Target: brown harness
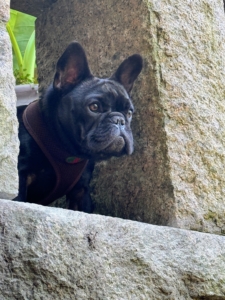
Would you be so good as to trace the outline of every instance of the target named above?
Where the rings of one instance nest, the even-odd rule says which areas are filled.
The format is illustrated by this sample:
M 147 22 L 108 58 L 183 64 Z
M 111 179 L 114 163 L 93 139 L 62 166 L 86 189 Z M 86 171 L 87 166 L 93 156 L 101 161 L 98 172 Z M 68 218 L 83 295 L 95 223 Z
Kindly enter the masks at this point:
M 44 121 L 41 115 L 39 107 L 38 101 L 30 103 L 23 113 L 23 121 L 26 128 L 31 135 L 34 139 L 51 164 L 54 169 L 56 176 L 56 182 L 54 187 L 52 191 L 43 199 L 38 203 L 43 205 L 47 205 L 56 199 L 61 197 L 70 191 L 78 181 L 88 162 L 88 160 L 83 160 L 79 158 L 71 156 L 71 154 L 62 148 L 59 141 L 52 134 L 49 130 Z

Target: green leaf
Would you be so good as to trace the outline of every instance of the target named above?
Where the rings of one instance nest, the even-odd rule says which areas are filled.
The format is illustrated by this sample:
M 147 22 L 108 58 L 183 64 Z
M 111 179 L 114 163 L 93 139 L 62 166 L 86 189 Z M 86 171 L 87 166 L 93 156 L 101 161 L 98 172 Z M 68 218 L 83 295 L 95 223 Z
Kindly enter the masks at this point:
M 13 53 L 13 63 L 14 73 L 18 83 L 19 81 L 23 82 L 27 78 L 28 81 L 36 81 L 35 76 L 35 70 L 36 66 L 35 63 L 36 59 L 35 46 L 35 22 L 36 18 L 30 15 L 25 14 L 11 9 L 10 12 L 10 19 L 6 26 L 12 43 Z
M 20 72 L 22 71 L 23 61 L 21 54 L 21 52 L 19 48 L 18 44 L 14 35 L 12 29 L 8 23 L 6 26 L 6 27 L 9 34 L 11 40 L 12 46 L 16 59 L 17 65 L 19 68 Z
M 23 61 L 23 66 L 26 70 L 28 74 L 30 74 L 31 79 L 35 76 L 34 71 L 35 73 L 35 62 L 36 58 L 35 47 L 35 32 L 34 30 L 32 34 L 30 37 L 25 50 Z
M 35 22 L 36 18 L 30 15 L 19 12 L 15 10 L 10 9 L 10 19 L 8 23 L 12 29 L 16 39 L 21 52 L 21 55 L 24 56 L 25 50 L 30 37 L 35 29 Z

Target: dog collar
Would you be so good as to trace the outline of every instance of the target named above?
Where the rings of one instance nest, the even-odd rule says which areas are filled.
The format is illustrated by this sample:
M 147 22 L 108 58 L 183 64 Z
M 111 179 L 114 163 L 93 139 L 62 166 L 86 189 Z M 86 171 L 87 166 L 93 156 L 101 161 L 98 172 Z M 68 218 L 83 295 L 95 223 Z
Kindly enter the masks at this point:
M 83 159 L 75 156 L 71 156 L 71 153 L 62 148 L 59 140 L 55 138 L 55 137 L 49 129 L 46 122 L 43 119 L 39 107 L 38 101 L 29 104 L 25 110 L 23 114 L 23 122 L 25 127 L 42 151 L 54 169 L 56 177 L 55 185 L 53 188 L 45 198 L 37 203 L 46 205 L 68 193 L 75 185 L 78 181 L 87 165 L 88 160 Z
M 67 157 L 66 160 L 67 163 L 71 164 L 75 164 L 81 162 L 83 159 L 80 158 L 75 156 L 70 156 L 72 157 Z

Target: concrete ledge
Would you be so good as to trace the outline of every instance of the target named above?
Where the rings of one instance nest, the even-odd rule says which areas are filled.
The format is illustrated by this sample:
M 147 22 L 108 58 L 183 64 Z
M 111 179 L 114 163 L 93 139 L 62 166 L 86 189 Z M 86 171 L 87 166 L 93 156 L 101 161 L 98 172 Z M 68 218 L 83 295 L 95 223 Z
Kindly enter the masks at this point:
M 32 204 L 20 203 L 0 199 L 1 208 L 0 213 L 0 260 L 0 299 L 125 299 L 225 299 L 225 238 L 221 236 L 152 225 L 97 215 L 92 215 L 55 208 L 45 207 Z
M 31 102 L 38 100 L 39 96 L 38 89 L 38 84 L 27 84 L 25 85 L 17 85 L 15 88 L 15 90 L 17 98 L 17 106 L 26 105 L 27 105 Z

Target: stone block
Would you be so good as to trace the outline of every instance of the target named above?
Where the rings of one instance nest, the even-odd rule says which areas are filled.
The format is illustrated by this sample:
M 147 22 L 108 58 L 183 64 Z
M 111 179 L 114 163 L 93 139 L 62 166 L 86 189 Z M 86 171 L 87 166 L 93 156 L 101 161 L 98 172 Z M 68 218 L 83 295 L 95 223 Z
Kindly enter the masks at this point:
M 4 200 L 0 200 L 0 298 L 5 300 L 22 299 L 62 299 L 66 300 L 77 299 L 81 300 L 94 299 L 135 299 L 176 300 L 225 299 L 225 238 L 221 236 L 141 223 L 96 215 L 92 215 L 55 208 L 48 208 L 32 204 L 20 203 Z
M 37 21 L 37 57 L 41 89 L 45 88 L 52 80 L 57 59 L 70 41 L 76 39 L 86 48 L 93 73 L 99 76 L 108 76 L 126 56 L 136 53 L 142 54 L 144 58 L 144 70 L 136 84 L 132 95 L 136 109 L 133 122 L 135 145 L 135 153 L 131 156 L 102 163 L 97 166 L 92 184 L 97 213 L 131 219 L 149 223 L 223 234 L 225 229 L 225 212 L 224 197 L 225 179 L 224 175 L 225 155 L 225 40 L 225 19 L 222 1 L 199 1 L 159 0 L 85 1 L 62 0 L 53 4 L 48 12 L 41 15 Z
M 15 82 L 13 74 L 12 61 L 12 52 L 11 43 L 5 26 L 9 16 L 9 1 L 2 1 L 0 11 L 0 197 L 10 199 L 16 196 L 18 191 L 17 165 L 18 147 L 18 136 L 16 112 L 16 97 L 14 88 L 15 86 Z

